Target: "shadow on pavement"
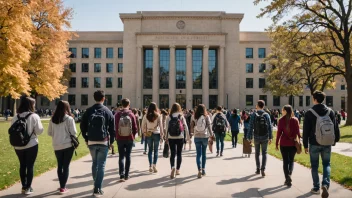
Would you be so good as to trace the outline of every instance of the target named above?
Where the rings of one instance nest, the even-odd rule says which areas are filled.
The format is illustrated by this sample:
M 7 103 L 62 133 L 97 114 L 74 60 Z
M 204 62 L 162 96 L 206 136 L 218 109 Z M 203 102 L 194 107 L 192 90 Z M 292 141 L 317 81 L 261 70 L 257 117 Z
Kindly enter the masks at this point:
M 223 160 L 230 160 L 241 159 L 245 159 L 245 158 L 241 156 L 236 156 L 238 157 L 226 158 Z
M 232 197 L 262 197 L 275 194 L 276 193 L 282 191 L 290 189 L 285 186 L 281 185 L 279 186 L 278 186 L 261 190 L 258 189 L 260 188 L 250 188 L 245 191 L 233 194 Z
M 223 180 L 219 182 L 215 183 L 218 185 L 227 185 L 235 183 L 244 182 L 254 181 L 264 178 L 260 176 L 253 178 L 251 178 L 257 175 L 255 174 L 254 174 L 240 178 L 235 178 L 227 180 Z

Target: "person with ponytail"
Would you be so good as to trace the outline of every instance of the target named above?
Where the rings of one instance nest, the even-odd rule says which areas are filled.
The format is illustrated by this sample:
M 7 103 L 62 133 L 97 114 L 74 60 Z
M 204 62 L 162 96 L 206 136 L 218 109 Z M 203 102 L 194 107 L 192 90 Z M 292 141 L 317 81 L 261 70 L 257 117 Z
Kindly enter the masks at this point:
M 282 155 L 283 163 L 283 169 L 285 177 L 285 183 L 283 183 L 289 187 L 293 186 L 292 185 L 292 180 L 291 176 L 293 171 L 294 165 L 294 158 L 297 151 L 295 145 L 295 141 L 297 141 L 297 137 L 301 138 L 298 119 L 294 115 L 293 108 L 289 105 L 285 105 L 282 110 L 282 117 L 279 119 L 278 126 L 276 142 L 276 150 L 279 150 L 279 143 L 280 145 L 280 150 Z

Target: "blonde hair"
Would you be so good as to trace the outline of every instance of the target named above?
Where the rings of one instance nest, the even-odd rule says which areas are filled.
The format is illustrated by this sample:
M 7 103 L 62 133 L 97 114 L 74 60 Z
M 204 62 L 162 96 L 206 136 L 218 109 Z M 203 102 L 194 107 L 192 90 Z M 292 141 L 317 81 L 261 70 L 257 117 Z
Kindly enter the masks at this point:
M 170 115 L 174 114 L 172 113 L 177 113 L 182 112 L 182 109 L 180 105 L 181 104 L 175 103 L 172 105 L 172 107 L 170 111 Z

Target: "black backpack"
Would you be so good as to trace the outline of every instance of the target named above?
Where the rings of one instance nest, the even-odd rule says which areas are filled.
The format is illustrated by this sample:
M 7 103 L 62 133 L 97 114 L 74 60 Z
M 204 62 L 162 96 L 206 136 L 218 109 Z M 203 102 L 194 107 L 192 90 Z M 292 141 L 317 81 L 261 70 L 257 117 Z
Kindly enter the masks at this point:
M 215 116 L 213 124 L 212 129 L 215 133 L 224 133 L 226 132 L 226 128 L 227 126 L 225 118 L 220 114 L 222 113 L 219 113 Z
M 267 136 L 269 133 L 268 128 L 268 124 L 265 118 L 265 115 L 268 114 L 264 112 L 258 113 L 259 112 L 255 113 L 254 128 L 254 133 L 258 136 Z
M 28 134 L 27 123 L 27 118 L 33 113 L 29 113 L 28 115 L 24 117 L 20 117 L 18 113 L 17 118 L 19 119 L 15 121 L 11 126 L 8 131 L 9 135 L 10 144 L 13 146 L 17 147 L 21 147 L 26 146 L 29 142 L 33 133 L 32 131 L 31 135 Z
M 175 137 L 180 136 L 184 129 L 181 128 L 180 120 L 181 116 L 182 115 L 180 115 L 176 117 L 172 117 L 174 116 L 170 115 L 170 120 L 168 126 L 168 134 L 169 132 L 170 136 L 174 136 Z
M 96 110 L 96 108 L 94 113 L 90 115 L 88 125 L 88 140 L 93 141 L 103 141 L 108 137 L 105 118 L 105 112 L 102 110 Z

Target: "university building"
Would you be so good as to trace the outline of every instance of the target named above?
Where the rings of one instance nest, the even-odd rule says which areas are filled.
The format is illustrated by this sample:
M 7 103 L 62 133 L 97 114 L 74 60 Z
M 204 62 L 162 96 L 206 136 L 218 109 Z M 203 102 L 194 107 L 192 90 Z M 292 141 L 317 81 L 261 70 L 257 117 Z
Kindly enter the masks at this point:
M 101 89 L 106 92 L 106 103 L 108 107 L 114 106 L 123 98 L 130 98 L 133 107 L 141 108 L 146 106 L 152 101 L 156 102 L 160 108 L 169 108 L 174 102 L 178 102 L 185 108 L 189 109 L 201 103 L 210 108 L 220 105 L 230 108 L 250 109 L 255 107 L 256 101 L 260 99 L 265 100 L 268 108 L 280 108 L 286 104 L 291 104 L 298 109 L 308 109 L 312 105 L 312 99 L 308 90 L 302 95 L 294 98 L 273 96 L 269 93 L 263 93 L 262 89 L 265 85 L 264 73 L 270 66 L 263 61 L 270 52 L 271 41 L 264 32 L 240 32 L 240 24 L 244 15 L 224 12 L 138 12 L 132 13 L 120 14 L 120 18 L 124 24 L 124 32 L 77 32 L 79 37 L 70 41 L 71 61 L 69 66 L 72 72 L 72 77 L 69 83 L 68 93 L 60 98 L 68 100 L 73 108 L 85 109 L 94 104 L 93 94 L 95 90 Z M 346 107 L 347 95 L 345 82 L 341 79 L 336 81 L 336 89 L 327 91 L 327 105 L 336 110 Z M 55 101 L 50 102 L 42 96 L 38 101 L 38 108 L 55 108 Z

